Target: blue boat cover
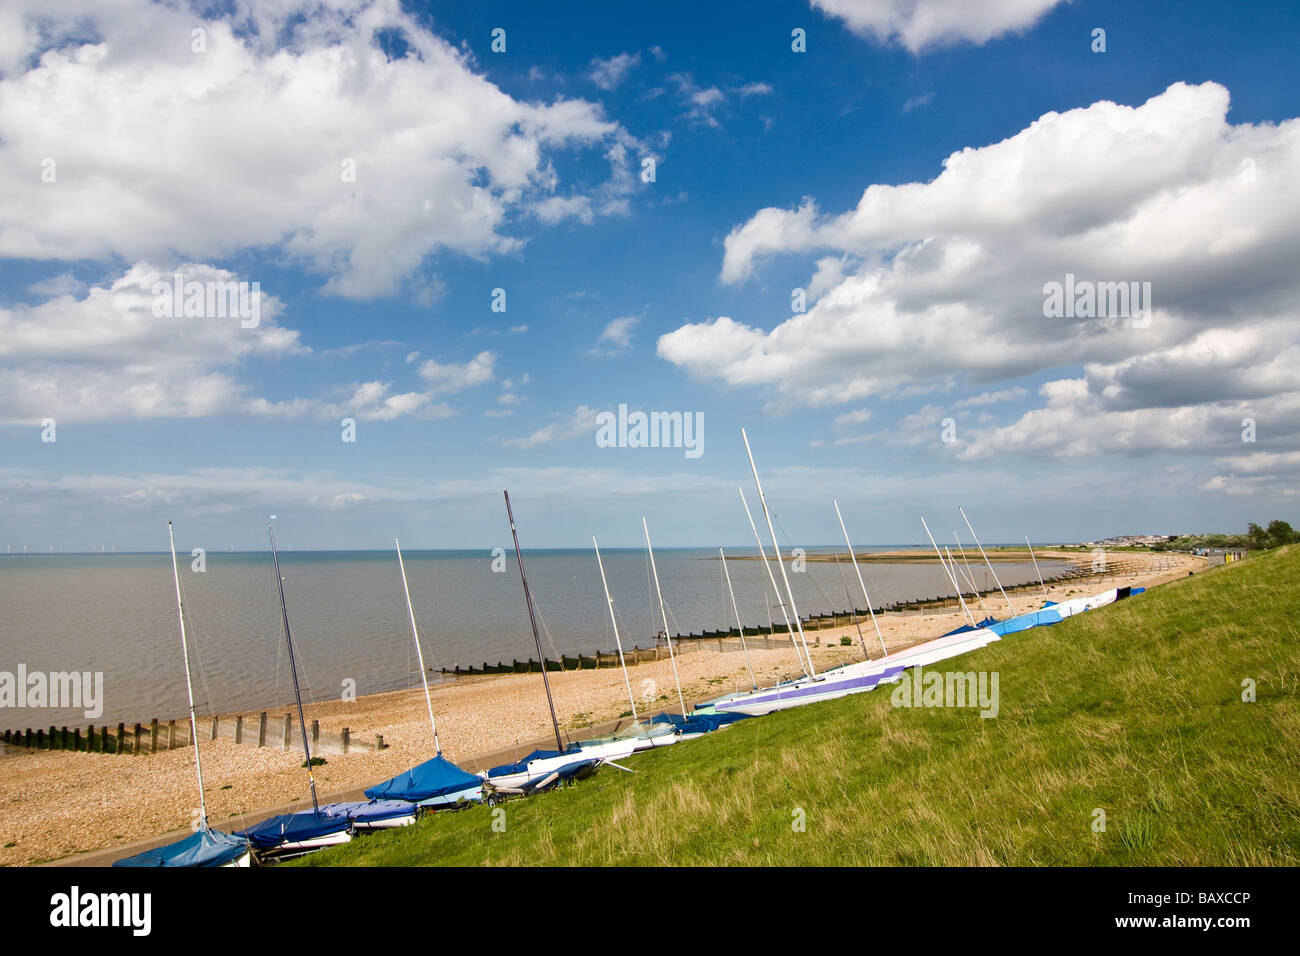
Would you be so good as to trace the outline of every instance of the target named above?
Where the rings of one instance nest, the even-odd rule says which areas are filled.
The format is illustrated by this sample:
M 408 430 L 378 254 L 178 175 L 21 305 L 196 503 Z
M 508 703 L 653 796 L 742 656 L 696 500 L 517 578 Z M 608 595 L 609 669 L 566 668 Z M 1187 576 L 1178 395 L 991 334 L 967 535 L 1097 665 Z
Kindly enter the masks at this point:
M 674 725 L 681 734 L 708 733 L 745 718 L 750 715 L 735 713 L 693 714 L 686 717 L 679 714 L 664 712 L 648 719 L 648 723 L 666 723 Z
M 400 800 L 416 802 L 482 785 L 479 777 L 460 768 L 443 756 L 439 755 L 411 769 L 365 791 L 365 796 L 372 800 Z
M 415 811 L 414 803 L 404 800 L 374 800 L 367 802 L 349 802 L 324 805 L 320 809 L 322 816 L 342 817 L 353 823 L 377 822 L 412 815 Z
M 969 632 L 974 630 L 987 628 L 995 624 L 1000 623 L 994 618 L 990 616 L 978 623 L 977 627 L 973 627 L 969 625 L 965 625 L 945 633 L 941 636 L 950 636 L 956 634 Z
M 1045 608 L 1016 616 L 990 626 L 989 629 L 1000 636 L 1018 632 L 1038 626 L 1044 626 L 1059 623 L 1063 620 L 1061 613 L 1050 606 Z
M 246 838 L 259 848 L 270 849 L 291 842 L 298 842 L 336 833 L 350 828 L 351 824 L 346 816 L 317 815 L 314 811 L 307 810 L 274 816 L 234 835 Z
M 249 851 L 248 841 L 225 833 L 204 828 L 181 840 L 165 846 L 148 850 L 136 855 L 116 861 L 112 865 L 116 867 L 216 867 L 231 862 Z

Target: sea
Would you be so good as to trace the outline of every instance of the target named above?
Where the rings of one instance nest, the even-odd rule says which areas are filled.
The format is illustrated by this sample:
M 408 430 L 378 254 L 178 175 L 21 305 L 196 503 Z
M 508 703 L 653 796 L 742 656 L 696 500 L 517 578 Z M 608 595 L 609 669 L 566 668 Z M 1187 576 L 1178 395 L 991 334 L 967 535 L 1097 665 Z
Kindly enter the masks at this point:
M 76 671 L 102 675 L 102 714 L 88 718 L 83 707 L 18 707 L 18 700 L 0 703 L 0 730 L 183 718 L 187 708 L 171 558 L 165 553 L 0 555 L 0 682 L 23 666 L 27 674 Z M 306 700 L 323 700 L 419 686 L 419 673 L 395 551 L 301 551 L 280 553 L 287 609 Z M 270 552 L 207 552 L 201 571 L 186 551 L 178 559 L 200 713 L 255 711 L 288 704 L 294 699 Z M 514 553 L 465 550 L 403 552 L 426 666 L 437 669 L 538 657 Z M 544 655 L 613 652 L 615 643 L 593 550 L 526 550 L 523 563 L 538 613 Z M 671 634 L 734 627 L 734 615 L 717 549 L 661 549 L 654 552 Z M 601 551 L 624 646 L 650 647 L 663 627 L 646 552 L 642 549 Z M 802 616 L 866 606 L 852 566 L 845 555 L 839 563 L 811 561 L 788 575 Z M 937 562 L 859 562 L 875 605 L 952 593 Z M 742 620 L 747 627 L 781 621 L 781 610 L 755 548 L 727 552 L 727 565 Z M 1004 584 L 1035 581 L 1032 563 L 996 563 Z M 980 588 L 996 586 L 974 553 L 971 568 Z M 1039 561 L 1045 577 L 1064 569 L 1065 562 Z

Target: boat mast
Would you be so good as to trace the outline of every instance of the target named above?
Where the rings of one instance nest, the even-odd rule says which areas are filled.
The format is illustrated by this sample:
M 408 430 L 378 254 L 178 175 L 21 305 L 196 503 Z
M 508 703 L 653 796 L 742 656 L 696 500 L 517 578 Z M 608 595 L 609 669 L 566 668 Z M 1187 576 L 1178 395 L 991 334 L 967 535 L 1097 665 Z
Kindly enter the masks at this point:
M 872 603 L 861 572 L 858 566 L 854 550 L 849 538 L 843 518 L 836 499 L 833 499 L 835 508 L 857 577 L 862 588 L 872 622 L 878 637 L 883 652 L 887 657 L 888 653 L 872 607 Z
M 719 552 L 723 570 L 737 623 L 742 648 L 745 658 L 747 669 L 750 673 L 753 689 L 757 690 L 757 684 L 748 653 L 744 638 L 743 627 L 739 614 L 734 592 L 727 568 L 725 554 L 720 545 Z
M 941 565 L 945 571 L 955 590 L 960 604 L 973 627 L 979 627 L 965 602 L 956 580 L 938 548 L 937 544 L 929 530 L 924 518 L 922 516 L 921 522 L 932 544 Z
M 1045 598 L 1048 597 L 1048 592 L 1042 579 L 1041 572 L 1038 567 L 1032 546 L 1027 535 L 1025 539 L 1035 568 L 1035 570 L 1040 582 L 1040 587 L 1042 588 Z
M 643 525 L 655 587 L 658 597 L 665 638 L 668 644 L 674 677 L 678 693 L 683 717 L 688 716 L 677 668 L 664 604 L 646 520 L 643 515 Z
M 972 591 L 978 599 L 978 593 L 975 589 L 974 582 L 970 580 L 960 566 L 957 565 L 949 547 L 945 545 L 944 552 L 946 553 L 949 566 L 960 576 L 960 580 L 965 581 L 971 585 Z M 980 600 L 981 608 L 984 603 Z
M 272 524 L 268 520 L 268 528 L 278 592 L 282 613 L 282 618 L 301 729 L 307 772 L 314 811 L 319 817 L 319 807 L 310 751 L 300 690 L 283 586 L 283 580 L 280 571 Z
M 417 660 L 421 675 L 435 747 L 435 755 L 440 756 L 441 752 L 434 714 L 431 702 L 431 696 L 424 665 L 415 617 L 402 555 L 400 548 L 400 542 L 395 536 L 395 542 L 412 631 L 413 638 L 417 655 Z
M 952 564 L 962 572 L 962 576 L 970 586 L 983 611 L 987 615 L 992 616 L 991 612 L 983 600 L 979 591 L 973 578 L 973 572 L 957 534 L 954 530 L 954 538 L 959 547 L 959 552 L 963 559 L 965 567 L 957 566 L 953 560 Z M 951 559 L 951 554 L 949 550 L 950 561 Z
M 196 719 L 196 712 L 190 667 L 184 615 L 176 556 L 172 523 L 168 521 L 168 526 L 177 600 L 179 624 L 183 650 L 191 729 L 191 737 L 194 743 L 195 764 L 199 791 L 202 829 L 206 831 L 208 827 L 208 818 L 199 750 L 199 742 Z
M 737 488 L 748 519 L 760 552 L 760 556 L 783 616 L 802 671 L 807 675 L 808 669 L 798 644 L 795 629 L 791 623 L 786 606 L 769 565 L 765 549 L 749 509 L 742 488 Z M 769 604 L 768 612 L 769 618 L 769 629 L 773 630 Z
M 596 539 L 593 534 L 593 545 L 596 554 L 606 601 L 610 615 L 617 649 L 632 712 L 633 722 L 639 721 L 638 715 L 628 673 L 625 662 L 612 599 L 609 591 L 601 557 Z
M 528 585 L 509 498 L 508 491 L 503 491 L 518 565 L 536 647 L 541 663 L 543 681 L 553 724 L 558 750 L 563 752 L 565 748 L 562 741 L 555 708 L 546 668 L 546 660 L 542 650 L 533 603 Z
M 988 558 L 963 509 L 959 506 L 959 510 L 973 537 L 986 563 L 1006 601 L 1014 617 L 1017 613 L 999 579 Z
M 772 541 L 776 563 L 778 564 L 790 603 L 790 607 L 808 663 L 808 674 L 811 679 L 817 677 L 795 602 L 792 590 L 775 535 L 771 519 L 745 430 L 742 427 L 742 438 L 744 442 L 764 514 Z

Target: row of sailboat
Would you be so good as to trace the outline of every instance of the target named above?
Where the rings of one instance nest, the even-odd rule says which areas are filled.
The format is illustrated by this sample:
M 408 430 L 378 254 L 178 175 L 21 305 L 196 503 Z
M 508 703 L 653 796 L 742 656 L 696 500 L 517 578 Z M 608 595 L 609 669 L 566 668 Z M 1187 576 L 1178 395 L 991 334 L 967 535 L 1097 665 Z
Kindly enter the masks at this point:
M 648 715 L 639 710 L 627 670 L 615 607 L 597 540 L 592 541 L 630 707 L 631 725 L 604 737 L 564 743 L 546 666 L 540 670 L 557 748 L 536 750 L 518 760 L 474 774 L 449 760 L 442 752 L 419 632 L 399 541 L 394 542 L 428 714 L 434 757 L 365 791 L 366 801 L 319 804 L 299 681 L 297 661 L 272 523 L 268 529 L 284 638 L 294 687 L 311 807 L 271 817 L 234 834 L 212 829 L 207 816 L 184 605 L 171 522 L 168 527 L 201 812 L 195 832 L 182 840 L 115 862 L 115 866 L 239 866 L 297 855 L 350 841 L 356 833 L 411 825 L 422 811 L 452 808 L 537 793 L 589 775 L 604 764 L 627 770 L 617 762 L 638 752 L 668 746 L 726 728 L 738 720 L 864 692 L 898 680 L 905 669 L 925 666 L 972 651 L 1029 627 L 1049 624 L 1141 591 L 1124 588 L 1019 614 L 1014 607 L 963 510 L 958 509 L 1012 614 L 999 622 L 985 607 L 958 538 L 963 568 L 948 549 L 941 551 L 923 518 L 922 525 L 969 622 L 943 636 L 892 653 L 887 649 L 868 589 L 837 500 L 835 511 L 882 655 L 872 659 L 859 629 L 865 660 L 817 673 L 746 432 L 741 432 L 771 544 L 772 563 L 742 489 L 739 494 L 768 581 L 773 590 L 802 673 L 799 677 L 760 688 L 750 658 L 723 548 L 719 555 L 752 687 L 687 708 L 647 521 L 641 522 L 680 711 Z M 539 660 L 545 661 L 534 598 L 529 585 L 508 491 L 504 497 L 525 602 Z M 963 597 L 963 580 L 986 616 L 978 622 Z

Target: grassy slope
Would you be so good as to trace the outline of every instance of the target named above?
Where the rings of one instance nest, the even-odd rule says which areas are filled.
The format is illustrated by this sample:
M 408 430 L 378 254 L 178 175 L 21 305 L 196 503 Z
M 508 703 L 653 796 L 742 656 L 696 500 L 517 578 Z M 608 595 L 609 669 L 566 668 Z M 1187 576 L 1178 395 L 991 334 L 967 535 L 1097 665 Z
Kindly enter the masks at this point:
M 647 864 L 743 865 L 792 864 L 1247 865 L 1300 863 L 1300 641 L 1300 546 L 1195 576 L 1055 626 L 1025 632 L 936 668 L 998 670 L 1002 705 L 996 719 L 981 719 L 974 709 L 895 709 L 883 690 L 740 723 L 720 734 L 628 759 L 635 776 L 609 768 L 571 789 L 506 804 L 506 831 L 497 834 L 488 808 L 436 814 L 405 830 L 367 837 L 303 860 L 306 865 Z M 1240 700 L 1245 677 L 1257 681 L 1257 702 Z M 1107 832 L 1092 832 L 1094 807 L 1107 811 Z M 806 833 L 791 828 L 795 807 L 806 811 Z

